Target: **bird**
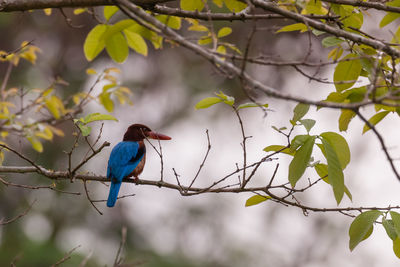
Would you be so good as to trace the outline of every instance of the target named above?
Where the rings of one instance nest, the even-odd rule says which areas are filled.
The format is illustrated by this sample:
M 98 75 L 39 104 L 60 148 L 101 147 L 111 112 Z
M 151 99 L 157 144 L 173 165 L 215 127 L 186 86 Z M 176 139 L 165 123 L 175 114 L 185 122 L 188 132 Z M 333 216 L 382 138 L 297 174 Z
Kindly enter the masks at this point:
M 143 171 L 146 158 L 146 148 L 144 143 L 144 139 L 171 140 L 171 137 L 153 131 L 145 125 L 141 124 L 132 124 L 127 129 L 123 137 L 123 141 L 119 142 L 112 150 L 108 161 L 107 172 L 107 178 L 111 180 L 109 195 L 107 201 L 107 206 L 112 207 L 115 205 L 122 182 L 124 178 L 134 177 L 136 181 L 139 174 Z

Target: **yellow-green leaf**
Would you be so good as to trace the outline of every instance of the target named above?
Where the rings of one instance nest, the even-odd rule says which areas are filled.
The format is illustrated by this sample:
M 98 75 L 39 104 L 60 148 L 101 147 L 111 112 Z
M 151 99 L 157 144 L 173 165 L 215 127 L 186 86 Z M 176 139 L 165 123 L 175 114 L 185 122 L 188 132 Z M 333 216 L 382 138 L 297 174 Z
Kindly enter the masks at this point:
M 224 2 L 227 8 L 232 12 L 239 12 L 246 8 L 247 6 L 244 2 L 236 0 L 224 0 Z
M 280 153 L 283 153 L 294 156 L 293 155 L 296 153 L 292 151 L 286 146 L 280 145 L 271 145 L 264 148 L 263 151 L 268 152 L 274 151 L 272 152 L 280 151 Z
M 314 167 L 317 173 L 323 181 L 329 184 L 330 184 L 328 173 L 328 167 L 326 164 L 322 164 L 320 163 L 315 165 L 314 166 Z M 344 190 L 345 194 L 347 195 L 350 200 L 352 200 L 352 195 L 348 188 L 345 185 Z
M 350 110 L 341 110 L 341 114 L 339 118 L 339 130 L 342 131 L 347 131 L 348 127 L 348 126 L 350 122 L 356 115 L 356 114 L 354 111 Z
M 76 15 L 78 15 L 83 13 L 87 11 L 87 8 L 76 8 L 73 10 L 73 14 Z
M 201 45 L 206 45 L 211 43 L 212 42 L 212 38 L 209 36 L 205 36 L 201 37 L 198 41 L 198 44 Z
M 128 57 L 129 51 L 128 45 L 126 40 L 122 33 L 118 32 L 113 35 L 107 38 L 105 42 L 106 50 L 109 55 L 115 62 L 119 63 L 123 63 L 126 59 Z
M 382 225 L 383 225 L 385 230 L 387 234 L 393 241 L 397 239 L 398 236 L 395 229 L 394 224 L 392 220 L 388 220 L 384 218 L 382 218 Z
M 334 132 L 325 132 L 319 135 L 329 142 L 338 157 L 342 169 L 345 169 L 348 164 L 349 164 L 351 157 L 350 150 L 347 142 L 346 139 L 341 136 L 341 135 Z
M 103 93 L 98 96 L 100 102 L 108 112 L 112 112 L 114 108 L 114 106 L 113 102 L 110 97 L 110 93 Z
M 269 106 L 268 104 L 264 104 L 260 105 L 255 103 L 246 103 L 239 105 L 237 109 L 240 109 L 254 107 L 263 107 L 267 108 Z
M 189 11 L 193 11 L 197 10 L 200 11 L 204 8 L 204 4 L 203 0 L 181 0 L 180 3 L 180 8 L 183 10 Z
M 116 6 L 105 6 L 104 9 L 104 16 L 107 21 L 120 9 Z
M 118 121 L 114 116 L 107 114 L 95 113 L 91 113 L 93 114 L 89 114 L 83 118 L 83 123 L 86 124 L 95 121 L 107 120 L 111 120 Z
M 336 67 L 334 73 L 334 78 L 335 86 L 337 91 L 340 92 L 353 86 L 356 81 L 360 75 L 362 67 L 360 60 L 361 59 L 353 59 L 355 60 L 343 61 L 339 62 Z M 350 54 L 343 58 L 346 59 L 350 59 L 356 57 L 356 55 L 354 54 Z
M 86 137 L 87 136 L 91 133 L 92 128 L 89 126 L 82 124 L 78 124 L 78 126 L 81 131 L 82 135 Z
M 326 47 L 336 46 L 343 42 L 345 41 L 341 39 L 333 36 L 329 36 L 325 38 L 322 40 L 322 44 L 325 48 Z
M 195 24 L 191 26 L 188 29 L 188 30 L 193 31 L 204 32 L 208 32 L 209 30 L 206 26 L 198 24 Z
M 297 31 L 304 32 L 308 30 L 307 26 L 303 23 L 297 23 L 289 25 L 283 27 L 276 32 L 277 33 L 282 32 L 286 32 Z
M 50 16 L 52 12 L 52 9 L 50 8 L 47 8 L 43 9 L 44 13 L 48 16 Z
M 390 213 L 392 220 L 395 231 L 398 236 L 400 236 L 400 214 L 398 212 L 390 211 Z
M 104 24 L 99 24 L 92 29 L 87 36 L 84 43 L 84 53 L 87 60 L 90 61 L 97 57 L 98 54 L 104 49 L 105 45 L 104 35 L 108 28 L 108 26 Z
M 165 24 L 169 27 L 173 29 L 177 29 L 177 30 L 181 28 L 181 19 L 180 17 L 165 15 L 159 15 L 155 17 L 161 22 Z
M 196 104 L 195 107 L 197 109 L 204 109 L 209 107 L 215 104 L 219 103 L 223 101 L 221 98 L 217 97 L 210 97 L 203 99 Z
M 35 132 L 35 136 L 42 138 L 46 140 L 52 140 L 53 138 L 53 132 L 49 129 L 51 128 L 45 127 L 42 131 L 39 132 Z
M 400 14 L 398 13 L 394 13 L 390 12 L 386 14 L 382 19 L 379 25 L 380 29 L 381 28 L 389 24 L 398 18 L 400 18 Z
M 61 111 L 60 102 L 59 98 L 53 95 L 45 100 L 45 105 L 46 107 L 53 116 L 54 118 L 59 119 L 61 115 Z
M 293 124 L 291 125 L 295 125 L 297 121 L 298 121 L 306 115 L 309 110 L 310 106 L 311 105 L 300 103 L 298 103 L 294 109 L 293 112 L 293 117 L 291 121 L 289 121 Z
M 86 68 L 86 72 L 88 75 L 92 75 L 97 74 L 96 70 L 92 68 L 88 68 L 87 70 Z
M 43 152 L 43 146 L 41 142 L 34 136 L 29 136 L 28 138 L 27 136 L 27 140 L 31 143 L 33 149 L 34 149 L 39 152 Z
M 267 200 L 271 198 L 270 196 L 255 195 L 246 200 L 245 207 L 256 205 Z
M 223 0 L 213 0 L 213 3 L 219 7 L 220 8 L 222 8 L 223 4 Z
M 371 210 L 362 213 L 355 218 L 352 223 L 349 230 L 349 236 L 350 238 L 349 243 L 349 247 L 351 251 L 362 241 L 365 240 L 365 237 L 370 235 L 371 230 L 370 230 L 377 218 L 382 215 L 382 212 L 381 212 L 377 210 Z
M 399 259 L 400 257 L 400 239 L 398 236 L 393 242 L 393 250 L 395 254 Z
M 293 187 L 295 186 L 297 182 L 301 177 L 304 173 L 307 167 L 310 160 L 313 149 L 313 148 L 315 141 L 315 136 L 307 136 L 307 138 L 305 142 L 296 152 L 289 166 L 289 181 Z
M 374 115 L 368 120 L 372 126 L 375 126 L 377 124 L 391 112 L 389 111 L 383 111 L 378 113 L 377 113 Z M 370 128 L 366 123 L 363 128 L 363 134 L 369 130 L 370 130 Z
M 125 30 L 124 29 L 124 34 L 125 34 L 128 46 L 132 49 L 136 51 L 136 52 L 145 56 L 147 56 L 148 52 L 148 48 L 146 43 L 142 36 L 137 33 L 131 31 Z
M 343 197 L 345 185 L 344 187 L 344 177 L 340 162 L 335 150 L 329 140 L 323 137 L 322 140 L 323 148 L 324 146 L 325 155 L 328 165 L 328 173 L 329 181 L 333 189 L 334 195 L 338 205 L 340 203 Z
M 227 36 L 231 34 L 232 33 L 232 29 L 229 27 L 224 27 L 222 28 L 218 31 L 217 36 L 219 38 Z

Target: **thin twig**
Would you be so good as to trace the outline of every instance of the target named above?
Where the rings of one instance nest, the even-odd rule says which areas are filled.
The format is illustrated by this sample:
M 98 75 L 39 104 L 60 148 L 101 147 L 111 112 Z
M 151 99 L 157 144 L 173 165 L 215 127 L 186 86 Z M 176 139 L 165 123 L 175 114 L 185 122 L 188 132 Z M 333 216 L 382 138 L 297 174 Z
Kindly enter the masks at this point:
M 114 262 L 114 267 L 117 267 L 122 263 L 123 259 L 121 255 L 123 249 L 125 245 L 127 234 L 127 227 L 125 226 L 123 226 L 121 232 L 121 240 L 120 245 L 117 252 Z
M 0 182 L 7 186 L 19 187 L 20 188 L 31 189 L 35 190 L 40 189 L 48 189 L 61 193 L 75 195 L 81 195 L 81 193 L 79 192 L 73 192 L 61 190 L 56 188 L 55 185 L 45 186 L 33 186 L 29 185 L 17 184 L 6 181 L 1 177 L 0 178 Z
M 94 201 L 92 201 L 89 195 L 89 191 L 88 191 L 86 183 L 88 182 L 85 179 L 84 181 L 84 187 L 87 198 L 91 204 L 100 215 L 103 215 L 103 213 L 98 209 L 94 203 Z
M 0 225 L 4 225 L 9 224 L 15 221 L 24 216 L 29 212 L 36 201 L 36 198 L 28 207 L 26 210 L 17 216 L 11 219 L 5 221 L 3 220 L 0 221 Z
M 51 267 L 55 267 L 58 266 L 71 258 L 71 254 L 82 245 L 79 245 L 75 247 L 65 254 L 63 258 L 56 262 L 55 264 L 51 265 Z
M 211 144 L 209 136 L 209 132 L 207 128 L 206 133 L 208 146 L 207 144 L 207 150 L 205 155 L 198 169 L 196 174 L 192 180 L 189 186 L 188 185 L 188 189 L 190 189 L 199 175 L 203 167 L 211 149 Z

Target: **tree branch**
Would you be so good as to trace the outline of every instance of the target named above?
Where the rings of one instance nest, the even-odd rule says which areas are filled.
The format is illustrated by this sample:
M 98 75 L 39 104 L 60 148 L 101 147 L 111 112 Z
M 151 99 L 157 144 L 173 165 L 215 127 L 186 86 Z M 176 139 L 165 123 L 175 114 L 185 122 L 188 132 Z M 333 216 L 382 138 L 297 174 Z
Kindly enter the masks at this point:
M 101 6 L 114 5 L 113 0 L 0 0 L 0 12 L 6 12 L 25 11 L 37 9 L 56 8 L 64 8 L 68 7 L 72 8 L 85 7 L 92 7 Z M 151 6 L 156 4 L 168 2 L 173 0 L 132 0 L 132 2 L 140 6 Z

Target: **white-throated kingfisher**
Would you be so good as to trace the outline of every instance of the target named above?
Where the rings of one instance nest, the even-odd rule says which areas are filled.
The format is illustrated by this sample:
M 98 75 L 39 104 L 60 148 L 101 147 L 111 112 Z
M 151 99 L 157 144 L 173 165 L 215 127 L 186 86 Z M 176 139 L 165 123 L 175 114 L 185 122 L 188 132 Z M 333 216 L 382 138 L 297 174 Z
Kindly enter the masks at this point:
M 168 140 L 172 139 L 168 136 L 154 132 L 147 126 L 140 124 L 134 124 L 129 126 L 123 137 L 123 141 L 118 143 L 112 150 L 108 161 L 107 174 L 107 178 L 111 180 L 110 190 L 107 202 L 107 207 L 113 207 L 116 203 L 121 184 L 124 178 L 133 177 L 138 180 L 138 176 L 143 170 L 145 163 L 146 147 L 145 149 L 144 139 L 148 138 L 160 140 Z

